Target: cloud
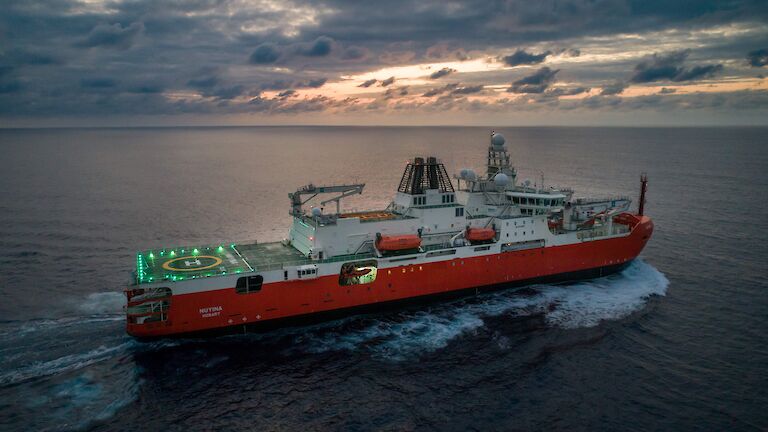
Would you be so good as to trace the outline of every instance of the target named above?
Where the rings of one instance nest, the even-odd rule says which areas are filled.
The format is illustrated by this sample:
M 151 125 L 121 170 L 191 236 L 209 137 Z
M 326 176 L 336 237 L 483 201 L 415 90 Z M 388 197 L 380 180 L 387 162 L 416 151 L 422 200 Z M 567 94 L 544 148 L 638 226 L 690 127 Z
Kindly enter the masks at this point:
M 747 60 L 749 64 L 753 67 L 762 67 L 768 65 L 768 49 L 759 49 L 751 51 L 747 54 Z
M 131 47 L 138 35 L 144 31 L 144 24 L 140 22 L 134 22 L 124 28 L 120 23 L 110 24 L 103 23 L 95 26 L 84 40 L 80 41 L 77 45 L 83 47 L 108 47 L 122 49 L 126 49 Z
M 279 93 L 277 96 L 279 98 L 283 99 L 296 96 L 296 91 L 292 89 L 290 89 Z
M 315 88 L 319 88 L 323 86 L 327 81 L 327 78 L 322 78 L 310 79 L 310 80 L 306 82 L 306 87 Z
M 252 64 L 270 64 L 275 62 L 281 57 L 281 52 L 279 48 L 273 43 L 265 42 L 256 47 L 256 48 L 250 56 L 248 61 Z
M 192 79 L 187 82 L 187 86 L 199 89 L 206 89 L 211 88 L 215 86 L 219 83 L 219 78 L 215 76 L 204 76 L 204 77 Z
M 0 83 L 0 94 L 8 94 L 17 92 L 21 90 L 22 86 L 20 82 L 16 81 L 11 81 L 13 82 L 4 83 Z
M 555 80 L 555 76 L 560 70 L 552 70 L 548 67 L 543 67 L 533 74 L 520 79 L 514 82 L 507 90 L 508 92 L 517 93 L 543 93 Z
M 672 94 L 676 92 L 676 89 L 672 88 L 663 87 L 659 92 L 659 94 Z
M 571 96 L 580 94 L 588 92 L 591 90 L 589 87 L 580 87 L 552 87 L 547 90 L 545 94 L 548 96 Z
M 447 67 L 443 67 L 443 68 L 430 74 L 429 77 L 431 79 L 438 79 L 456 72 L 456 69 L 454 69 Z
M 450 83 L 452 84 L 447 84 L 443 87 L 435 88 L 429 90 L 421 95 L 424 97 L 431 97 L 439 95 L 448 92 L 452 91 L 460 85 L 457 83 Z
M 81 87 L 86 88 L 99 89 L 117 87 L 117 82 L 113 79 L 109 78 L 97 77 L 92 77 L 90 78 L 84 78 L 80 80 Z
M 321 57 L 329 55 L 331 53 L 333 46 L 333 39 L 326 36 L 319 36 L 315 41 L 310 44 L 303 46 L 299 47 L 298 52 L 300 55 L 314 57 Z
M 520 65 L 530 65 L 542 63 L 546 58 L 553 53 L 551 51 L 547 51 L 537 54 L 529 53 L 523 50 L 519 49 L 517 51 L 510 55 L 502 57 L 501 60 L 508 66 L 514 67 Z
M 608 84 L 603 86 L 600 95 L 604 96 L 621 94 L 628 87 L 627 83 L 620 81 L 615 81 L 614 83 Z
M 246 88 L 242 85 L 235 85 L 233 86 L 223 87 L 219 87 L 210 92 L 206 92 L 205 96 L 213 97 L 224 100 L 228 100 L 233 99 L 243 94 Z
M 409 91 L 408 92 L 408 87 L 401 87 L 397 88 L 391 88 L 387 90 L 384 94 L 384 99 L 389 99 L 398 96 L 404 96 L 408 95 Z
M 377 79 L 369 79 L 358 85 L 357 87 L 367 88 L 371 86 L 377 82 Z
M 683 66 L 684 62 L 690 54 L 690 50 L 683 50 L 663 54 L 655 53 L 648 59 L 635 66 L 635 72 L 629 80 L 634 83 L 645 83 L 657 81 L 671 81 L 675 82 L 690 81 L 709 77 L 722 70 L 723 66 L 720 64 L 700 65 L 689 68 Z
M 367 57 L 367 51 L 363 48 L 355 46 L 346 47 L 342 53 L 341 58 L 344 60 L 359 60 L 363 59 Z
M 638 63 L 649 63 L 642 72 L 653 75 L 653 57 L 639 58 L 638 53 L 660 51 L 664 47 L 696 47 L 689 57 L 673 63 L 673 72 L 658 80 L 658 87 L 713 76 L 712 86 L 705 92 L 722 93 L 741 86 L 756 88 L 757 74 L 766 74 L 763 22 L 768 22 L 768 6 L 755 0 L 688 2 L 685 8 L 667 2 L 645 2 L 638 8 L 631 0 L 566 0 L 553 8 L 553 0 L 488 2 L 483 0 L 463 0 L 446 7 L 445 2 L 401 0 L 397 3 L 292 0 L 291 2 L 109 0 L 110 1 L 55 0 L 0 2 L 0 27 L 12 44 L 0 50 L 0 123 L 13 123 L 15 115 L 46 122 L 48 118 L 163 114 L 162 121 L 175 122 L 173 114 L 204 113 L 224 117 L 231 113 L 299 113 L 301 109 L 331 109 L 336 103 L 328 99 L 304 98 L 303 89 L 320 88 L 312 92 L 341 100 L 367 87 L 354 87 L 365 80 L 349 81 L 348 76 L 399 77 L 388 85 L 378 86 L 375 99 L 393 87 L 394 102 L 416 113 L 438 112 L 449 106 L 471 106 L 474 110 L 498 110 L 545 105 L 560 97 L 593 88 L 589 95 L 600 94 L 605 85 L 617 81 L 630 84 Z M 414 75 L 430 75 L 456 60 L 495 58 L 498 61 L 486 69 L 459 74 L 458 72 L 432 80 L 396 71 L 380 72 L 390 67 L 416 71 L 426 63 L 440 66 Z M 540 83 L 509 83 L 531 74 L 546 62 L 551 69 L 562 68 L 569 82 L 555 82 L 562 72 Z M 396 97 L 406 79 L 421 79 L 432 85 L 410 86 L 408 95 L 434 94 L 435 97 Z M 115 86 L 88 87 L 88 79 L 108 77 Z M 567 97 L 555 100 L 559 109 L 584 106 Z M 514 73 L 501 58 L 508 57 L 510 64 L 533 65 L 533 69 Z M 281 101 L 272 95 L 286 90 L 298 90 L 298 96 Z M 508 87 L 519 92 L 532 92 L 527 98 L 490 90 Z M 245 103 L 244 95 L 254 96 L 268 92 L 263 102 Z M 380 104 L 376 115 L 392 113 L 394 103 Z M 461 97 L 463 91 L 487 95 L 487 98 Z M 634 95 L 609 100 L 605 95 L 601 103 L 637 98 Z M 694 100 L 679 94 L 658 99 Z M 741 101 L 727 96 L 728 106 L 738 106 Z M 584 54 L 577 62 L 568 58 L 578 54 L 577 46 Z M 443 86 L 461 75 L 463 83 Z M 327 82 L 344 83 L 330 91 Z M 754 108 L 767 98 L 752 98 Z M 492 99 L 526 102 L 493 103 Z M 204 65 L 216 65 L 215 69 L 200 69 Z M 725 65 L 729 77 L 721 77 Z
M 474 85 L 476 86 L 472 86 L 458 87 L 452 90 L 451 93 L 453 95 L 463 95 L 472 94 L 480 92 L 484 89 L 484 85 Z
M 394 83 L 396 79 L 394 76 L 391 77 L 381 81 L 380 84 L 380 86 L 385 87 L 390 85 Z

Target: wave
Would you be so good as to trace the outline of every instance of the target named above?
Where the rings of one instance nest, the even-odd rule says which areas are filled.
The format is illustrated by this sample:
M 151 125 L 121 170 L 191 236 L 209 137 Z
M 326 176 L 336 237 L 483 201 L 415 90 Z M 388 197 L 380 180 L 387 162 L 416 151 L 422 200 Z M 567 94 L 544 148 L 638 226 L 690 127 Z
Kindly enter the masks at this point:
M 79 304 L 79 310 L 86 313 L 93 315 L 118 314 L 122 314 L 126 299 L 125 295 L 119 292 L 100 292 L 89 294 L 83 302 Z
M 102 345 L 84 353 L 71 354 L 45 361 L 39 361 L 11 370 L 0 375 L 0 385 L 12 385 L 33 379 L 54 375 L 81 369 L 96 363 L 112 358 L 116 355 L 126 352 L 138 342 L 130 340 L 118 345 L 112 346 L 108 346 Z
M 651 296 L 664 296 L 669 283 L 665 276 L 653 267 L 639 259 L 622 272 L 608 277 L 564 285 L 543 285 L 533 286 L 523 291 L 503 291 L 440 306 L 427 311 L 399 314 L 392 318 L 375 319 L 361 328 L 336 331 L 314 330 L 296 337 L 296 342 L 309 352 L 318 353 L 330 351 L 368 349 L 374 356 L 397 360 L 446 347 L 451 340 L 486 325 L 484 318 L 506 315 L 513 317 L 524 317 L 536 314 L 543 315 L 547 325 L 568 329 L 598 326 L 602 321 L 621 319 L 643 308 Z

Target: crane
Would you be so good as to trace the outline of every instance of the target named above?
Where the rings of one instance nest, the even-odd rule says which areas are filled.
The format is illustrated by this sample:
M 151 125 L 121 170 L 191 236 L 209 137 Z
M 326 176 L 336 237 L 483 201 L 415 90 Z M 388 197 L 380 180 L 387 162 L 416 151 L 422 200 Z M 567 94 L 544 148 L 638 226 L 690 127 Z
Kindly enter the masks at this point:
M 308 184 L 298 189 L 294 192 L 288 194 L 292 207 L 289 213 L 295 217 L 299 217 L 303 215 L 302 205 L 306 203 L 319 194 L 332 193 L 340 193 L 340 195 L 321 202 L 321 206 L 330 202 L 335 201 L 337 214 L 340 213 L 340 199 L 357 194 L 362 194 L 365 184 L 338 185 L 324 186 L 316 186 L 312 184 Z M 305 199 L 302 199 L 302 195 L 312 195 Z

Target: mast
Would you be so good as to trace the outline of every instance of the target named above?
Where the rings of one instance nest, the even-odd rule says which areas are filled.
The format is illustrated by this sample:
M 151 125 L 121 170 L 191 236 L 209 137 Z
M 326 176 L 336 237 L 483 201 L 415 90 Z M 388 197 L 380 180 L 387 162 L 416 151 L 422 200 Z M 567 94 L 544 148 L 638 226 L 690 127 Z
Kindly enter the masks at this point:
M 647 181 L 648 181 L 646 173 L 642 173 L 640 178 L 641 186 L 639 202 L 638 213 L 639 216 L 642 216 L 644 212 L 645 199 L 647 187 Z

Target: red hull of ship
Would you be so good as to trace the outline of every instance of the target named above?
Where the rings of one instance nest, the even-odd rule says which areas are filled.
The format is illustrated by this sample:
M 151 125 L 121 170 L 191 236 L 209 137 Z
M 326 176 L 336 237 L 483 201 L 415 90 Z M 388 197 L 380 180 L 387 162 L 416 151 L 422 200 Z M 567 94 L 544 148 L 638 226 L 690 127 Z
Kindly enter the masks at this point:
M 601 268 L 619 267 L 631 261 L 639 255 L 652 234 L 653 226 L 651 219 L 645 216 L 636 216 L 639 221 L 628 236 L 608 239 L 467 258 L 458 258 L 432 263 L 414 263 L 380 270 L 376 280 L 370 284 L 340 286 L 338 274 L 310 280 L 297 280 L 265 284 L 260 292 L 246 295 L 237 294 L 234 287 L 218 289 L 190 294 L 173 295 L 167 321 L 140 324 L 127 323 L 127 333 L 137 337 L 148 338 L 197 333 L 214 330 L 237 330 L 258 323 L 265 323 L 324 314 L 335 311 L 354 310 L 361 307 L 440 295 L 475 287 L 496 286 Z

